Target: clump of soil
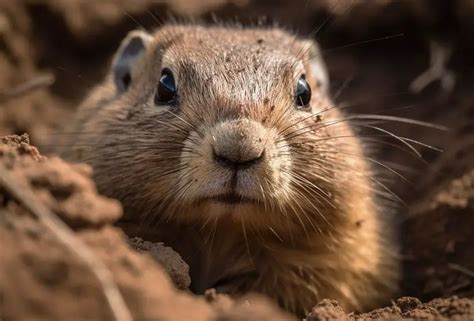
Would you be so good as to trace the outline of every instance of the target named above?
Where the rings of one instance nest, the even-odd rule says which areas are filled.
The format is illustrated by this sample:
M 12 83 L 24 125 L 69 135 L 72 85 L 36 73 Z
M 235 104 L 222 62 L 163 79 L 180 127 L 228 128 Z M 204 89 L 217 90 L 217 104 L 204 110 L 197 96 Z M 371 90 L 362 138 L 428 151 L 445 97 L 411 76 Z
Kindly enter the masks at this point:
M 166 272 L 170 275 L 178 289 L 188 289 L 191 284 L 191 280 L 189 274 L 189 267 L 179 254 L 174 251 L 171 247 L 167 247 L 162 243 L 155 243 L 144 240 L 138 237 L 129 238 L 129 242 L 134 249 L 147 253 L 151 256 L 166 269 Z
M 29 136 L 28 134 L 24 134 L 20 136 L 14 135 L 1 137 L 0 151 L 0 155 L 3 159 L 7 167 L 11 168 L 15 165 L 15 161 L 19 156 L 26 155 L 37 161 L 43 160 L 46 158 L 41 155 L 36 147 L 30 145 Z

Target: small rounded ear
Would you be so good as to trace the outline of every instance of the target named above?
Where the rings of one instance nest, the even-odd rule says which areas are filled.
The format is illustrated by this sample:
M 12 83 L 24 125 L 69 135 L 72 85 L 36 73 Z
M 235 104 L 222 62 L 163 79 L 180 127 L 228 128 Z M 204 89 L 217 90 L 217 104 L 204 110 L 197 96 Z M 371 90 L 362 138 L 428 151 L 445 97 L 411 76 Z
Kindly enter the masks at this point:
M 316 79 L 320 89 L 326 94 L 329 94 L 329 78 L 325 62 L 324 62 L 321 51 L 318 44 L 314 41 L 308 40 L 304 47 L 310 48 L 308 52 L 309 54 L 309 66 L 314 79 Z
M 119 93 L 123 93 L 127 90 L 133 79 L 133 69 L 137 62 L 142 56 L 149 44 L 153 38 L 152 36 L 144 31 L 135 30 L 129 33 L 122 42 L 114 57 L 112 64 L 112 69 L 113 79 Z

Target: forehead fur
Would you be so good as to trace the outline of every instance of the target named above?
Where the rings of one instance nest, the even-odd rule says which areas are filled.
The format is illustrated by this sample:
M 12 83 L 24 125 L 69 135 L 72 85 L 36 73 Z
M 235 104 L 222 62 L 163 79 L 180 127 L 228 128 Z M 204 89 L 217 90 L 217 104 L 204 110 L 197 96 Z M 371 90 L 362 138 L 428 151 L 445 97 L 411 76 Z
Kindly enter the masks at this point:
M 163 39 L 172 44 L 178 44 L 190 49 L 199 49 L 199 51 L 207 51 L 210 53 L 230 51 L 240 48 L 257 51 L 257 49 L 268 51 L 268 50 L 286 52 L 296 54 L 300 48 L 297 48 L 297 37 L 280 29 L 274 28 L 255 28 L 208 26 L 190 25 L 186 26 L 180 25 L 175 26 L 171 25 L 159 29 L 155 34 L 155 39 L 159 40 Z
M 174 26 L 167 26 L 156 32 L 154 36 L 156 42 L 165 44 L 163 61 L 176 66 L 205 65 L 207 72 L 217 72 L 213 68 L 221 69 L 222 65 L 231 63 L 237 69 L 244 69 L 248 67 L 268 67 L 265 69 L 294 69 L 299 66 L 298 62 L 309 48 L 305 49 L 302 43 L 293 35 L 279 29 L 247 28 L 232 27 Z
M 301 41 L 295 36 L 276 28 L 257 28 L 186 26 L 165 26 L 154 33 L 155 45 L 161 49 L 159 53 L 162 67 L 169 67 L 174 72 L 178 79 L 178 86 L 187 87 L 186 91 L 198 91 L 201 95 L 206 92 L 212 93 L 211 97 L 238 92 L 241 98 L 255 99 L 268 94 L 277 87 L 284 88 L 292 88 L 294 82 L 304 71 L 302 58 L 307 50 Z

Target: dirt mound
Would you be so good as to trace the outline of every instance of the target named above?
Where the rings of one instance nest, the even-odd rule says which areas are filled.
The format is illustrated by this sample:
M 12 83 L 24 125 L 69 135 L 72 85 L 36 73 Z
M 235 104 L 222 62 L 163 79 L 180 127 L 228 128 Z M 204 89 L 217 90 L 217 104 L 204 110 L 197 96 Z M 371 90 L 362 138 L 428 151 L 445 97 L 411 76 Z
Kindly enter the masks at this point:
M 169 264 L 163 268 L 152 256 L 141 254 L 130 247 L 126 237 L 120 230 L 110 225 L 121 216 L 121 208 L 118 202 L 98 195 L 90 178 L 91 172 L 87 166 L 68 164 L 57 158 L 42 158 L 35 148 L 28 145 L 28 136 L 3 138 L 0 147 L 0 205 L 0 243 L 2 247 L 0 254 L 0 314 L 1 320 L 114 320 L 103 286 L 91 268 L 93 264 L 80 255 L 79 249 L 70 244 L 81 245 L 91 252 L 94 258 L 105 265 L 123 297 L 127 309 L 136 320 L 243 320 L 255 315 L 264 315 L 269 320 L 282 320 L 289 317 L 259 297 L 248 298 L 241 302 L 229 301 L 226 305 L 215 303 L 209 304 L 206 300 L 178 291 L 165 271 L 172 271 L 171 276 L 178 286 L 183 287 L 183 280 L 190 279 L 178 254 L 158 244 L 133 240 L 134 245 L 159 257 L 160 263 Z M 41 208 L 61 219 L 67 226 L 56 223 L 43 216 Z
M 369 313 L 356 315 L 352 314 L 346 315 L 342 308 L 338 306 L 337 302 L 329 300 L 324 300 L 317 305 L 308 316 L 307 321 L 369 321 L 373 320 L 410 321 L 422 320 L 427 321 L 433 320 L 440 321 L 450 320 L 465 321 L 471 321 L 474 316 L 474 301 L 467 299 L 460 299 L 456 297 L 445 299 L 437 299 L 423 305 L 418 299 L 410 297 L 404 297 L 399 299 L 390 307 L 375 310 Z

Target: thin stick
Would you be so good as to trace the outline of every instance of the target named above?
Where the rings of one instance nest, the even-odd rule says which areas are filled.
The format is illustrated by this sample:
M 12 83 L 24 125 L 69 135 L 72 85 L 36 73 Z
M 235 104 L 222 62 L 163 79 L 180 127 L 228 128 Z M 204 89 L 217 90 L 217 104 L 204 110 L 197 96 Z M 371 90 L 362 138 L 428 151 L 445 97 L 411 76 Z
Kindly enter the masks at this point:
M 86 244 L 73 235 L 72 230 L 61 220 L 40 202 L 30 189 L 17 182 L 14 177 L 3 165 L 0 165 L 0 185 L 14 198 L 19 202 L 32 214 L 39 219 L 46 228 L 56 236 L 61 243 L 84 262 L 95 276 L 101 285 L 107 302 L 116 321 L 132 321 L 133 319 L 119 290 L 113 279 L 112 275 L 105 265 L 97 258 Z
M 51 74 L 44 74 L 20 84 L 17 86 L 10 89 L 2 90 L 0 92 L 0 102 L 4 102 L 27 94 L 31 92 L 39 89 L 45 87 L 47 87 L 53 84 L 55 80 L 54 76 Z

